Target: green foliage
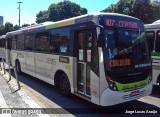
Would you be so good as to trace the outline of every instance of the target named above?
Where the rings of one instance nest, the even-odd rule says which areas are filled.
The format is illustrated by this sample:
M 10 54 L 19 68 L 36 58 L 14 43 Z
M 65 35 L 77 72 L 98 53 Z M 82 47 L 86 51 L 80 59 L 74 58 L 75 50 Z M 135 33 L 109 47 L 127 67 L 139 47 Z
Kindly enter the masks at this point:
M 19 25 L 15 25 L 13 28 L 13 30 L 17 30 L 20 29 Z
M 154 22 L 156 20 L 160 19 L 160 2 L 154 1 L 156 2 L 152 2 L 149 0 L 119 0 L 119 2 L 117 4 L 113 5 L 113 4 L 107 8 L 102 11 L 105 12 L 111 12 L 124 14 L 132 16 L 138 18 L 144 23 L 145 23 L 145 24 Z
M 8 32 L 18 30 L 20 27 L 17 25 L 13 26 L 13 24 L 9 22 L 6 22 L 5 25 L 0 25 L 0 36 L 3 35 L 4 35 Z
M 49 12 L 47 11 L 41 11 L 35 16 L 37 17 L 36 21 L 37 23 L 41 23 L 49 20 L 48 16 L 49 18 Z
M 5 26 L 5 33 L 12 31 L 13 31 L 13 24 L 9 22 L 6 22 L 4 28 Z
M 4 35 L 5 33 L 5 29 L 4 25 L 0 25 L 0 35 Z
M 156 1 L 155 1 L 151 3 L 153 7 L 154 14 L 153 18 L 154 16 L 154 20 L 153 21 L 159 20 L 160 18 L 160 2 Z
M 35 16 L 37 17 L 36 21 L 37 23 L 41 23 L 47 21 L 57 21 L 73 17 L 85 14 L 87 13 L 87 9 L 85 8 L 81 8 L 80 5 L 79 5 L 68 0 L 66 0 L 61 2 L 60 2 L 56 4 L 51 4 L 48 9 L 47 11 L 41 11 Z
M 23 24 L 22 27 L 26 27 L 31 25 L 30 24 Z

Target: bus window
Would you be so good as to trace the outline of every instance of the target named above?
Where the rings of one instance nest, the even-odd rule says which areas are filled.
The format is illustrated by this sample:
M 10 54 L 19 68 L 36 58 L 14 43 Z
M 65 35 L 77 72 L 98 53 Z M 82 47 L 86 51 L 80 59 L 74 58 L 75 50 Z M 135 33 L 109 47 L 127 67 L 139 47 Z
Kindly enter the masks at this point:
M 40 32 L 36 33 L 36 51 L 47 52 L 48 52 L 49 42 L 49 36 L 48 32 Z
M 147 31 L 146 36 L 147 36 L 147 40 L 148 40 L 151 51 L 151 53 L 154 49 L 154 45 L 155 37 L 155 32 L 153 31 Z
M 155 50 L 156 52 L 160 52 L 160 32 L 159 30 L 156 34 L 156 39 L 155 46 Z
M 78 37 L 79 39 L 78 46 L 79 44 L 79 60 L 82 61 L 84 60 L 84 43 L 83 45 L 84 41 L 84 37 L 83 33 L 79 33 Z
M 92 47 L 92 43 L 93 39 L 92 32 L 87 32 L 86 37 L 87 35 L 87 62 L 91 62 L 91 55 L 92 57 L 91 53 Z
M 11 45 L 13 51 L 14 50 L 16 49 L 16 43 L 17 35 L 13 35 L 12 38 L 12 47 Z
M 70 39 L 70 28 L 60 28 L 58 29 L 54 29 L 50 30 L 50 47 L 52 51 L 49 52 L 63 54 L 67 54 L 69 53 Z
M 32 34 L 28 34 L 24 36 L 26 37 L 25 41 L 25 50 L 28 50 L 33 51 L 34 49 L 34 35 Z
M 119 37 L 118 43 L 119 49 L 119 51 L 121 51 L 125 49 L 130 47 L 132 44 L 130 37 L 129 31 L 121 30 L 118 31 Z
M 20 34 L 18 35 L 17 36 L 17 50 L 24 50 L 24 35 Z
M 0 46 L 1 48 L 5 48 L 5 39 L 1 39 L 0 42 Z

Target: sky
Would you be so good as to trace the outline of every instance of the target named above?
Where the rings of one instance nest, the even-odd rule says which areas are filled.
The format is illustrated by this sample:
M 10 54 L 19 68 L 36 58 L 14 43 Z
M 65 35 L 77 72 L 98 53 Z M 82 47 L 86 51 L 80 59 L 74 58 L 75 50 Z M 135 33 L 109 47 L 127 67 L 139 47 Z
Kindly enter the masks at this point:
M 35 23 L 36 19 L 36 14 L 40 12 L 38 11 L 42 11 L 47 10 L 50 5 L 54 3 L 57 3 L 64 0 L 3 0 L 3 1 L 1 0 L 0 7 L 0 16 L 3 16 L 4 18 L 4 25 L 7 22 L 11 22 L 13 25 L 20 24 L 18 23 L 19 19 L 19 8 L 18 10 L 19 5 L 20 4 L 16 3 L 20 1 L 24 3 L 21 4 L 21 25 L 26 24 L 30 24 Z M 105 9 L 106 8 L 112 4 L 114 4 L 118 2 L 120 0 L 70 0 L 70 1 L 80 5 L 82 7 L 87 9 L 88 11 L 88 13 L 98 12 Z
M 20 24 L 18 23 L 19 19 L 19 8 L 18 10 L 19 5 L 20 4 L 16 3 L 20 1 L 24 3 L 21 4 L 21 25 L 26 24 L 30 24 L 35 23 L 36 19 L 36 14 L 40 12 L 38 11 L 42 11 L 47 10 L 50 5 L 54 3 L 57 3 L 64 0 L 3 0 L 3 1 L 1 0 L 0 7 L 0 16 L 3 16 L 4 18 L 4 25 L 7 22 L 11 22 L 13 25 Z M 102 10 L 103 10 L 112 4 L 116 4 L 119 0 L 70 0 L 70 1 L 80 5 L 82 7 L 87 9 L 88 11 L 88 13 L 99 12 Z M 153 1 L 155 0 L 150 0 Z

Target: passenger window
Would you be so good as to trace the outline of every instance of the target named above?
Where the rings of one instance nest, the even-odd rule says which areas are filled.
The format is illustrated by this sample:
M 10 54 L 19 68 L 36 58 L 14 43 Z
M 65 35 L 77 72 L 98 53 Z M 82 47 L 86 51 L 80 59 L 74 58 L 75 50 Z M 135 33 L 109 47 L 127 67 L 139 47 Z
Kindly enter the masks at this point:
M 16 49 L 16 43 L 17 35 L 13 35 L 12 38 L 12 47 L 11 45 L 13 51 L 14 50 Z
M 24 35 L 20 34 L 18 35 L 17 36 L 17 49 L 20 50 L 24 50 Z
M 48 32 L 40 32 L 36 33 L 36 51 L 44 52 L 48 52 L 49 46 L 49 36 Z
M 146 35 L 147 37 L 148 42 L 152 53 L 153 49 L 154 51 L 154 46 L 155 36 L 155 32 L 153 31 L 147 31 Z
M 50 32 L 50 41 L 49 52 L 54 53 L 64 54 L 68 54 L 69 53 L 70 45 L 69 47 L 70 43 L 70 28 L 60 28 L 58 29 L 52 29 Z
M 25 38 L 25 50 L 28 50 L 33 51 L 34 49 L 34 41 L 35 43 L 34 38 L 34 34 L 29 34 L 25 35 L 26 40 Z
M 155 46 L 155 50 L 156 52 L 160 52 L 160 32 L 159 30 L 156 34 L 156 39 Z

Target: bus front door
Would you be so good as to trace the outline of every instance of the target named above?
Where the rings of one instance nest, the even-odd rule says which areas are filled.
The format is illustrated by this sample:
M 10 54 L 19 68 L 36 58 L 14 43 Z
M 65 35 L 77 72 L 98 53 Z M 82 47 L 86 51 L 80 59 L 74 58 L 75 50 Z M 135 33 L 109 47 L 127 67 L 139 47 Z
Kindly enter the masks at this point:
M 78 59 L 77 64 L 77 89 L 78 93 L 79 93 L 88 97 L 90 97 L 90 72 L 91 60 L 92 40 L 93 42 L 92 37 L 92 30 L 86 30 L 82 31 L 78 31 L 77 34 L 77 44 L 78 46 L 77 47 L 78 49 L 77 54 L 78 52 L 77 57 L 77 61 Z

